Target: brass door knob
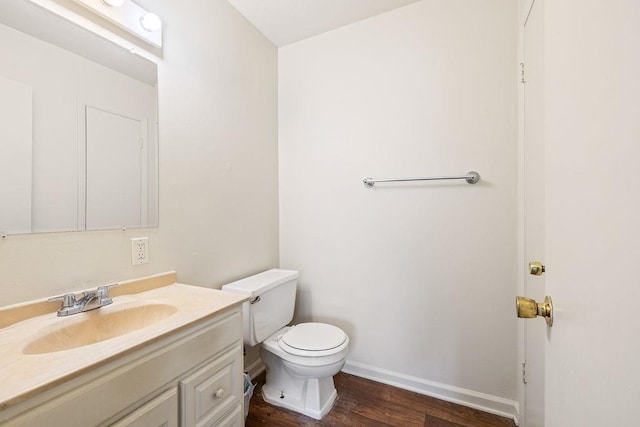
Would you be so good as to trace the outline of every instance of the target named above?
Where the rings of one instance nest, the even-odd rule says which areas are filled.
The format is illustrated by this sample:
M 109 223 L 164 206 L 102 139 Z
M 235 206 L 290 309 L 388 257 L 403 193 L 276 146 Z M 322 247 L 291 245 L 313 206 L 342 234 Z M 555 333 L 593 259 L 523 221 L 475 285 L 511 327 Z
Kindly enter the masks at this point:
M 538 303 L 534 300 L 529 298 L 518 296 L 516 299 L 516 305 L 517 317 L 522 318 L 527 318 L 544 317 L 548 326 L 553 326 L 553 311 L 552 300 L 550 296 L 545 296 L 544 302 Z
M 545 267 L 541 262 L 533 261 L 535 262 L 531 262 L 528 264 L 529 272 L 530 274 L 538 276 L 542 275 L 545 271 Z

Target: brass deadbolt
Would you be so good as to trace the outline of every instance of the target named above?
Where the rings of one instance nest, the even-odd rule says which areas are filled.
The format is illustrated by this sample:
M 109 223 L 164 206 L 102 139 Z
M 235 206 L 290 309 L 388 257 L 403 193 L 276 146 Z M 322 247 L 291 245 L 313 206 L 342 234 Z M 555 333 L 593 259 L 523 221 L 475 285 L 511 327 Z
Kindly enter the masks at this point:
M 522 318 L 527 318 L 544 317 L 547 324 L 550 328 L 553 324 L 553 311 L 552 300 L 550 296 L 545 296 L 544 302 L 538 304 L 534 299 L 518 296 L 516 299 L 516 305 L 517 317 Z
M 542 275 L 545 271 L 545 267 L 541 262 L 533 261 L 535 262 L 531 262 L 528 264 L 529 272 L 530 274 L 538 276 Z

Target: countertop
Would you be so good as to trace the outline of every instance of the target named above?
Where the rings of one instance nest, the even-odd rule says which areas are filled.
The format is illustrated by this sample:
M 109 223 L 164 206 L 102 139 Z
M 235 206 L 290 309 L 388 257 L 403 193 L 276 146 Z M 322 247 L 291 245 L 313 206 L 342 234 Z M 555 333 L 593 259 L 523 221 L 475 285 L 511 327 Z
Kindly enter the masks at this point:
M 68 381 L 107 363 L 197 323 L 218 315 L 248 300 L 247 296 L 206 288 L 177 283 L 175 272 L 171 272 L 122 283 L 110 290 L 113 303 L 98 309 L 104 313 L 121 310 L 128 305 L 145 304 L 166 304 L 178 308 L 175 312 L 158 322 L 113 338 L 76 348 L 40 354 L 23 354 L 24 350 L 28 345 L 64 322 L 70 323 L 81 322 L 97 310 L 57 318 L 57 312 L 61 302 L 52 303 L 42 300 L 25 303 L 0 309 L 0 377 L 2 381 L 0 388 L 0 411 L 10 407 L 42 392 Z

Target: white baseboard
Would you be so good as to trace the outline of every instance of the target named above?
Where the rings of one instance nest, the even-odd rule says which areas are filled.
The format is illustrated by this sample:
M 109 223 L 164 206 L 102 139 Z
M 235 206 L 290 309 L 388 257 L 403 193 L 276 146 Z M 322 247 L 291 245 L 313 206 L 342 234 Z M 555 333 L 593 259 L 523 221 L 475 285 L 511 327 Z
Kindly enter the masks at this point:
M 261 359 L 258 359 L 252 363 L 247 367 L 245 367 L 244 372 L 248 372 L 248 373 L 252 380 L 258 376 L 260 374 L 266 370 L 266 368 Z
M 354 361 L 348 360 L 342 370 L 343 372 L 400 388 L 437 398 L 446 401 L 466 406 L 486 412 L 513 419 L 518 426 L 518 402 L 511 400 L 462 388 L 399 373 Z M 267 369 L 259 358 L 245 369 L 253 380 Z
M 512 419 L 517 423 L 518 403 L 515 401 L 483 393 L 403 374 L 354 361 L 348 360 L 342 370 L 343 372 L 393 386 L 469 407 Z

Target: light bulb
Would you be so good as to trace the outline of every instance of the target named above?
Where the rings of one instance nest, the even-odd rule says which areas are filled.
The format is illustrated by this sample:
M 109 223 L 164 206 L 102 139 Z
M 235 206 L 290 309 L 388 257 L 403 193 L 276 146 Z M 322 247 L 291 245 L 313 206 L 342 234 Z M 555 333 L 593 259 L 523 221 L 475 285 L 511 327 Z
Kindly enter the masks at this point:
M 160 30 L 162 26 L 162 23 L 159 17 L 156 14 L 148 12 L 140 18 L 140 23 L 143 28 L 144 29 L 149 32 L 152 32 Z
M 123 5 L 125 0 L 102 0 L 103 3 L 108 6 L 113 7 L 119 7 Z

